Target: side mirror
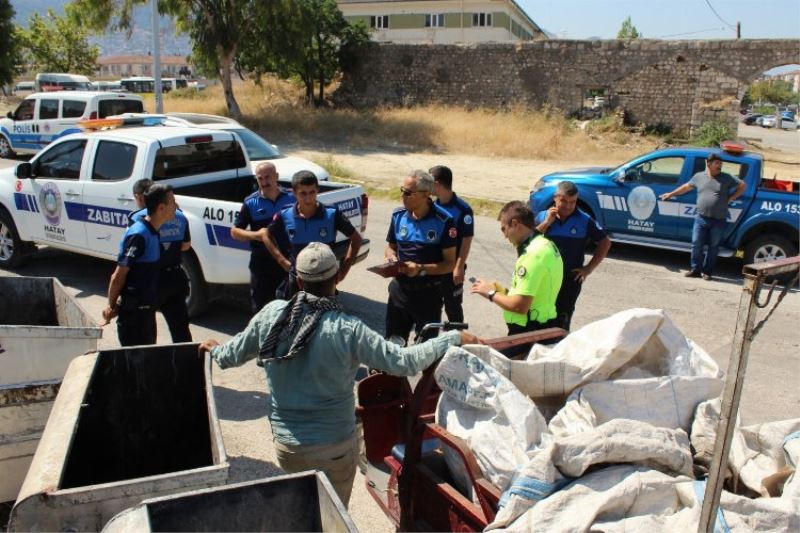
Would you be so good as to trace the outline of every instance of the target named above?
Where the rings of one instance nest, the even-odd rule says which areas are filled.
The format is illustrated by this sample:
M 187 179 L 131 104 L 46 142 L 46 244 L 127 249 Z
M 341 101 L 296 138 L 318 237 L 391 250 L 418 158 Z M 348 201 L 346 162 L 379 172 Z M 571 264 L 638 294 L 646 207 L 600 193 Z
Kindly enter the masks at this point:
M 22 179 L 28 179 L 32 178 L 32 167 L 31 163 L 27 162 L 23 162 L 18 165 L 15 170 L 15 174 L 17 178 Z
M 12 112 L 10 110 L 8 113 L 7 111 L 6 117 L 13 120 L 14 116 Z

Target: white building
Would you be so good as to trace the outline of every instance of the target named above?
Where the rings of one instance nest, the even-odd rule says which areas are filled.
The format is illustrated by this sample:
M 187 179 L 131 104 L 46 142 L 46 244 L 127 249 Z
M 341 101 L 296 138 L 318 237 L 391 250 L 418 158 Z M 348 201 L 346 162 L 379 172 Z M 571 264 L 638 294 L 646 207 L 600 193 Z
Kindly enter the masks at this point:
M 490 42 L 511 42 L 547 39 L 546 34 L 514 0 L 338 0 L 339 9 L 349 21 L 363 20 L 372 31 L 372 40 L 381 42 L 444 44 Z

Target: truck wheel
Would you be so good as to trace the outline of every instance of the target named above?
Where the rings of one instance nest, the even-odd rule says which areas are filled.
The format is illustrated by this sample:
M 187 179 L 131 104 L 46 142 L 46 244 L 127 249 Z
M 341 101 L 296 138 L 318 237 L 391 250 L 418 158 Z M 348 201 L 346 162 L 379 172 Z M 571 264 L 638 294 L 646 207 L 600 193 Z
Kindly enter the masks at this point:
M 184 252 L 182 255 L 182 262 L 181 266 L 188 279 L 189 291 L 186 300 L 188 315 L 190 318 L 201 314 L 208 307 L 208 297 L 209 291 L 197 259 L 193 252 Z
M 754 239 L 746 246 L 744 260 L 746 265 L 771 260 L 781 259 L 794 256 L 798 254 L 797 247 L 789 240 L 779 235 L 771 234 L 763 234 Z M 787 282 L 792 278 L 793 274 L 789 274 L 774 277 L 781 282 Z
M 21 266 L 29 256 L 32 246 L 28 246 L 20 239 L 13 220 L 8 212 L 0 207 L 0 268 L 13 268 Z
M 14 156 L 15 154 L 12 148 L 10 143 L 6 137 L 0 134 L 0 158 L 9 158 Z

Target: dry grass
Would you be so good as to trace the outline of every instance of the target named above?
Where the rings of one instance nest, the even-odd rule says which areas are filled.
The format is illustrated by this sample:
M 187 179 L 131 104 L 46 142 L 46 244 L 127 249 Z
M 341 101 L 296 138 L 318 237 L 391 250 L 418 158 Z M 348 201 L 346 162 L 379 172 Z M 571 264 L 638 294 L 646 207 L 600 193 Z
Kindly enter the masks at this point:
M 360 110 L 324 108 L 316 109 L 303 105 L 301 87 L 271 78 L 265 78 L 261 86 L 248 82 L 236 83 L 234 90 L 244 116 L 243 122 L 272 141 L 300 145 L 345 146 L 358 149 L 393 149 L 544 160 L 553 159 L 583 160 L 596 162 L 619 161 L 654 148 L 658 139 L 618 132 L 608 135 L 591 134 L 581 130 L 557 112 L 536 111 L 521 107 L 509 110 L 467 109 L 437 105 L 390 109 Z M 194 95 L 177 93 L 165 95 L 164 106 L 166 111 L 202 112 L 216 114 L 227 114 L 221 87 L 216 85 Z M 146 107 L 152 109 L 152 97 L 146 99 Z

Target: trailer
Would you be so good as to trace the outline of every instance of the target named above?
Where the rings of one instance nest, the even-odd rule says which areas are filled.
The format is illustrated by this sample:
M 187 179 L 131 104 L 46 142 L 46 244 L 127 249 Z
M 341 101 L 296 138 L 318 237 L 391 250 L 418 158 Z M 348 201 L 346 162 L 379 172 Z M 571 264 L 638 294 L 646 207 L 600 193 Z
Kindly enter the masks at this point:
M 292 531 L 356 533 L 356 528 L 343 504 L 325 475 L 318 471 L 308 471 L 219 487 L 199 490 L 142 501 L 140 505 L 124 511 L 112 518 L 103 530 L 104 533 L 124 533 L 132 531 L 143 533 L 158 531 L 257 531 L 261 532 L 280 531 Z
M 0 473 L 0 502 L 12 501 L 16 498 L 43 431 L 64 375 L 71 360 L 77 356 L 96 349 L 98 340 L 102 335 L 102 330 L 56 278 L 22 277 L 0 277 Z
M 398 528 L 405 531 L 481 531 L 495 518 L 501 492 L 483 477 L 474 455 L 465 442 L 435 423 L 434 414 L 441 390 L 436 383 L 434 374 L 437 364 L 424 371 L 414 390 L 406 378 L 378 373 L 359 381 L 357 414 L 363 426 L 366 458 L 365 473 L 367 490 L 383 511 Z M 498 350 L 516 346 L 558 339 L 567 334 L 561 327 L 486 341 L 488 345 Z M 457 490 L 444 459 L 443 446 L 451 448 L 463 461 L 477 504 Z
M 227 480 L 229 465 L 224 448 L 212 390 L 210 357 L 198 358 L 196 343 L 161 346 L 141 346 L 96 352 L 78 357 L 70 364 L 33 460 L 10 516 L 9 531 L 99 531 L 114 515 L 149 498 L 224 484 Z

